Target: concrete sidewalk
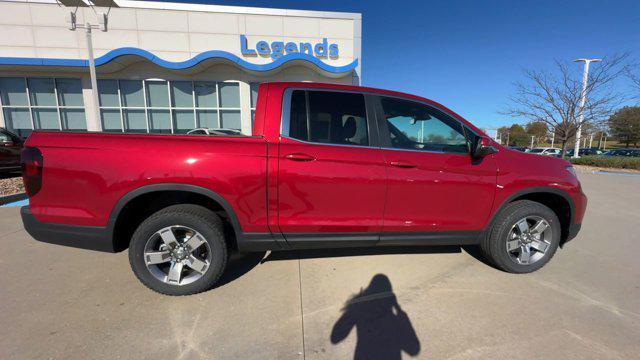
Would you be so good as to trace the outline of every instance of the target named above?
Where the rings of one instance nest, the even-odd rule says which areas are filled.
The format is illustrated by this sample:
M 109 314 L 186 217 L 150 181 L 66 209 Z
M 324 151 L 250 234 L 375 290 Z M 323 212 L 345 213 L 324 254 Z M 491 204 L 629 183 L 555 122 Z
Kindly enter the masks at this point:
M 157 359 L 350 359 L 357 353 L 368 358 L 386 358 L 402 354 L 403 358 L 461 359 L 494 358 L 503 359 L 562 358 L 585 359 L 634 359 L 640 350 L 640 267 L 635 248 L 640 238 L 640 178 L 579 174 L 590 201 L 582 232 L 542 270 L 528 275 L 510 275 L 494 269 L 456 247 L 434 248 L 372 249 L 278 253 L 235 256 L 219 288 L 194 296 L 177 298 L 158 295 L 141 286 L 130 271 L 126 252 L 113 255 L 34 242 L 22 229 L 18 208 L 0 208 L 0 286 L 0 359 L 152 358 Z

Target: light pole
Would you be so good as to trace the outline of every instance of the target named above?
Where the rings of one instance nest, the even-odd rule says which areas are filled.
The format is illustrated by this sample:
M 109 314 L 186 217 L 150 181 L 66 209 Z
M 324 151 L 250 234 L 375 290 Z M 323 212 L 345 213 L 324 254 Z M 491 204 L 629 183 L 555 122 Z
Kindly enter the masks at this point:
M 582 85 L 582 89 L 580 98 L 579 113 L 577 128 L 576 133 L 576 140 L 574 150 L 573 158 L 578 158 L 579 150 L 580 146 L 581 128 L 582 123 L 584 115 L 584 108 L 586 100 L 586 95 L 588 79 L 589 66 L 591 62 L 599 62 L 603 60 L 599 59 L 590 59 L 582 58 L 574 60 L 574 62 L 584 62 L 583 78 Z
M 534 137 L 532 134 L 531 139 L 531 144 L 530 148 L 533 149 L 534 147 Z
M 84 28 L 86 31 L 86 35 L 88 58 L 90 75 L 92 91 L 91 91 L 94 104 L 94 110 L 96 118 L 99 122 L 100 117 L 99 108 L 99 102 L 98 93 L 97 80 L 94 57 L 92 39 L 92 29 L 100 28 L 100 26 L 90 24 L 88 21 L 85 25 L 76 25 L 76 27 Z M 105 25 L 102 31 L 106 31 L 106 20 Z
M 64 6 L 75 9 L 69 13 L 69 30 L 75 31 L 78 28 L 84 28 L 86 33 L 87 48 L 92 97 L 94 105 L 93 110 L 96 121 L 100 124 L 99 98 L 98 94 L 97 79 L 93 48 L 92 35 L 92 29 L 99 29 L 105 33 L 108 28 L 108 15 L 112 7 L 118 7 L 114 0 L 58 0 L 58 2 Z M 88 7 L 92 8 L 95 13 L 95 7 L 107 7 L 107 13 L 96 13 L 99 24 L 92 24 L 87 21 L 85 24 L 78 24 L 76 21 L 76 14 L 79 7 Z

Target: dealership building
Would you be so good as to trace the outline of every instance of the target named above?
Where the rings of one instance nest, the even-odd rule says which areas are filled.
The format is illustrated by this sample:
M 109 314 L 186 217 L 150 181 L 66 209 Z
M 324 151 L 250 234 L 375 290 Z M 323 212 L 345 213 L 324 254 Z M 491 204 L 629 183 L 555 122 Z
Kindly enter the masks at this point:
M 250 134 L 258 83 L 272 81 L 308 81 L 359 85 L 361 79 L 361 14 L 348 13 L 121 0 L 59 0 L 0 0 L 0 126 L 26 137 L 33 129 L 120 132 L 183 133 L 197 127 L 237 129 Z M 97 79 L 95 91 L 90 74 L 87 23 L 92 25 L 91 38 Z M 90 5 L 113 5 L 109 7 L 86 6 Z

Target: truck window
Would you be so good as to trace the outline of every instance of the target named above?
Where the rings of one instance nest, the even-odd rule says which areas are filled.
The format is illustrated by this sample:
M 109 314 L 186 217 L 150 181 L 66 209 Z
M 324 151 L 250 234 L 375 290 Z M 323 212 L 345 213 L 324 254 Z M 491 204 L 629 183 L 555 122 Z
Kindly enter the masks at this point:
M 289 137 L 305 141 L 323 143 L 365 146 L 369 145 L 365 102 L 364 95 L 360 94 L 339 92 L 296 90 L 292 92 L 289 131 Z
M 401 149 L 461 153 L 468 153 L 467 141 L 462 126 L 459 122 L 428 106 L 417 102 L 393 98 L 386 98 L 382 97 L 381 102 L 389 132 L 392 147 Z

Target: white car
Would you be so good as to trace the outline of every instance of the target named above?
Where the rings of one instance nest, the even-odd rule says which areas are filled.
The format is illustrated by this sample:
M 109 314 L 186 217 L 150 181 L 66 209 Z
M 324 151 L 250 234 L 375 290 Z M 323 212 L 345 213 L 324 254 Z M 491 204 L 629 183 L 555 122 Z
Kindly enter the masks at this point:
M 561 154 L 561 149 L 553 148 L 534 148 L 529 151 L 529 153 L 541 155 L 552 156 L 557 156 Z

